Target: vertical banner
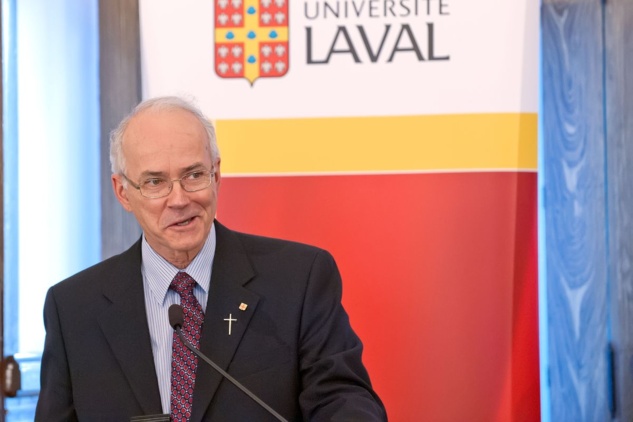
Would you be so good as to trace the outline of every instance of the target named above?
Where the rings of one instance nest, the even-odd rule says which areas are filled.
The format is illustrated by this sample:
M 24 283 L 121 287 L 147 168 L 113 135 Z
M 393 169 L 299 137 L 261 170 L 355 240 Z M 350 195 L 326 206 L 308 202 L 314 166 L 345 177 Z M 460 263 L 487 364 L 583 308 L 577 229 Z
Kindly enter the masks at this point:
M 536 203 L 538 68 L 538 2 L 522 0 L 512 2 L 448 0 L 236 0 L 140 1 L 144 96 L 192 95 L 216 125 L 222 157 L 222 175 L 218 219 L 233 229 L 307 242 L 331 250 L 343 275 L 344 301 L 354 327 L 365 343 L 364 361 L 392 421 L 535 421 L 540 419 L 538 357 Z

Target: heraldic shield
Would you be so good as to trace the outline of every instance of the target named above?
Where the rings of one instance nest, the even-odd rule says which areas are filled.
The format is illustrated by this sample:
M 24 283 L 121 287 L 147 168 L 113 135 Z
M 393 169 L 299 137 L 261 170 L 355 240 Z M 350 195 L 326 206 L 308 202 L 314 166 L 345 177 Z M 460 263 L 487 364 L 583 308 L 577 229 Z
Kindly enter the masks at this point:
M 286 74 L 289 66 L 288 13 L 288 0 L 215 0 L 215 17 L 214 21 L 215 35 L 215 71 L 218 76 L 224 78 L 246 78 L 252 85 L 257 78 L 281 77 Z

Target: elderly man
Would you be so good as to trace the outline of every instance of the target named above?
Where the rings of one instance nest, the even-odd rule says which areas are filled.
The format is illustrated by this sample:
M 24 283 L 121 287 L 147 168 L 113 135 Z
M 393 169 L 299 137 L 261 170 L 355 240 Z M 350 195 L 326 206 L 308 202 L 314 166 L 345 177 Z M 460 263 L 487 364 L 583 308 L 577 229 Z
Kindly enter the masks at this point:
M 126 421 L 146 415 L 163 415 L 161 420 L 192 421 L 257 421 L 276 420 L 269 410 L 248 396 L 186 347 L 171 327 L 167 310 L 175 303 L 183 308 L 182 330 L 184 337 L 281 417 L 294 421 L 386 421 L 385 409 L 373 390 L 361 360 L 362 344 L 353 331 L 341 303 L 341 280 L 334 260 L 326 251 L 307 245 L 233 232 L 215 220 L 220 177 L 220 159 L 213 127 L 195 106 L 177 97 L 163 97 L 141 102 L 111 135 L 112 183 L 115 195 L 125 210 L 133 213 L 144 233 L 140 240 L 128 250 L 67 279 L 49 289 L 44 309 L 46 338 L 42 362 L 41 391 L 36 414 L 36 421 Z

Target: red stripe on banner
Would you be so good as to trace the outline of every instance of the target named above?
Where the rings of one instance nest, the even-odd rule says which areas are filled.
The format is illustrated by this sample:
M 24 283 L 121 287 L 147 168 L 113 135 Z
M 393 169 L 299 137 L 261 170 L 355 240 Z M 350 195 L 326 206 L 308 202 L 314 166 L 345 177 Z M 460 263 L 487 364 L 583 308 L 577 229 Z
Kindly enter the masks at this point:
M 516 239 L 514 278 L 513 334 L 512 339 L 513 346 L 512 353 L 512 421 L 540 421 L 540 379 L 536 374 L 539 370 L 538 337 L 538 242 L 536 173 L 530 178 L 525 177 L 517 179 Z
M 536 227 L 536 174 L 504 172 L 392 175 L 272 177 L 224 178 L 221 185 L 218 220 L 237 230 L 302 241 L 328 249 L 336 257 L 344 282 L 344 303 L 353 325 L 365 344 L 364 360 L 376 389 L 385 403 L 391 421 L 427 420 L 477 422 L 539 420 L 539 396 Z

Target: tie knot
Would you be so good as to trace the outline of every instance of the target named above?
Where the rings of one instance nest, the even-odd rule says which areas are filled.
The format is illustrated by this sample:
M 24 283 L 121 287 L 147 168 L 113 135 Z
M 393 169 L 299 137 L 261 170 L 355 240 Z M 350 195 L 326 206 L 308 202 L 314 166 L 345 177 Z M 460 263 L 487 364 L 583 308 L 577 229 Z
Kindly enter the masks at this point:
M 196 281 L 189 275 L 185 272 L 178 272 L 170 284 L 170 288 L 176 291 L 181 297 L 185 295 L 192 295 L 193 291 Z

